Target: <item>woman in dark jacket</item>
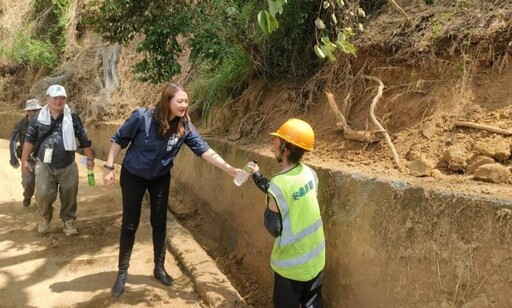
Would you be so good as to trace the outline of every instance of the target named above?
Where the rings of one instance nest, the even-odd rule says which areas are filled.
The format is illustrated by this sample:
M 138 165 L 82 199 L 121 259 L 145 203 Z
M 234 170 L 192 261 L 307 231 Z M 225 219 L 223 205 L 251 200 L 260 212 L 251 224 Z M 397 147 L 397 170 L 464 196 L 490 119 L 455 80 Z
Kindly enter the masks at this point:
M 135 236 L 140 220 L 142 199 L 147 189 L 150 196 L 151 220 L 155 267 L 153 273 L 156 279 L 165 285 L 170 286 L 173 281 L 164 268 L 164 264 L 166 249 L 166 227 L 169 190 L 173 160 L 178 153 L 182 145 L 186 144 L 195 154 L 234 177 L 240 170 L 231 166 L 213 150 L 207 144 L 201 137 L 191 122 L 188 112 L 189 98 L 188 92 L 181 85 L 173 83 L 167 83 L 163 89 L 160 101 L 154 106 L 136 109 L 115 134 L 112 138 L 111 146 L 105 166 L 104 182 L 109 188 L 114 181 L 114 161 L 121 150 L 128 147 L 126 154 L 123 161 L 120 176 L 120 183 L 122 192 L 123 214 L 120 241 L 119 261 L 118 265 L 119 271 L 111 293 L 117 298 L 123 294 Z

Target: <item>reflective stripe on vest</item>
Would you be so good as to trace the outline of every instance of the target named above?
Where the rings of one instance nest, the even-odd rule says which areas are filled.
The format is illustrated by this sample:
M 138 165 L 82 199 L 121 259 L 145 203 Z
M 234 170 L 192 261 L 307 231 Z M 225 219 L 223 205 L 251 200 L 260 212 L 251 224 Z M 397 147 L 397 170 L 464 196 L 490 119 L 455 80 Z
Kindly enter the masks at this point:
M 307 281 L 314 278 L 324 267 L 325 261 L 325 241 L 321 216 L 317 198 L 318 180 L 315 171 L 300 162 L 298 166 L 284 173 L 276 175 L 269 184 L 268 192 L 275 200 L 280 212 L 282 220 L 282 233 L 275 240 L 271 258 L 271 267 L 282 276 L 291 279 L 301 281 Z
M 311 225 L 306 228 L 295 234 L 292 233 L 291 224 L 288 214 L 289 210 L 289 206 L 285 198 L 283 193 L 279 187 L 270 181 L 268 190 L 275 196 L 280 206 L 281 216 L 283 217 L 282 226 L 283 230 L 281 236 L 278 238 L 280 246 L 285 246 L 293 243 L 298 241 L 307 236 L 312 234 L 318 230 L 318 228 L 322 227 L 322 219 L 320 218 Z
M 304 264 L 312 260 L 325 249 L 325 240 L 320 243 L 320 244 L 307 254 L 290 259 L 286 260 L 276 260 L 272 259 L 271 261 L 274 266 L 285 268 L 283 267 L 293 267 L 299 265 Z

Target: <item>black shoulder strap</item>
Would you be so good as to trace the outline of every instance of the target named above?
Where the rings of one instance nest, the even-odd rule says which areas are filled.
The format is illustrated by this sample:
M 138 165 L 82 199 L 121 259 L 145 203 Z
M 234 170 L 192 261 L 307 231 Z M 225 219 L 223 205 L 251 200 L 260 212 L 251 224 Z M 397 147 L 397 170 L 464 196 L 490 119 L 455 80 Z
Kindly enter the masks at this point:
M 49 131 L 41 137 L 37 139 L 33 149 L 32 153 L 34 153 L 35 157 L 37 157 L 39 150 L 40 147 L 44 140 L 50 136 L 55 130 L 57 125 L 54 123 L 52 123 Z

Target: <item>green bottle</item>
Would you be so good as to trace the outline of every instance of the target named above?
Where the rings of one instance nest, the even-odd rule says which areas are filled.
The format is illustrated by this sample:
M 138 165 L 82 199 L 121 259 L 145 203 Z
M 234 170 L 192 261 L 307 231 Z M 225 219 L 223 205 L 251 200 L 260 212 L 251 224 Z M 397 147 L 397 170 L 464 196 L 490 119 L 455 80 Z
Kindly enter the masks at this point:
M 92 169 L 88 169 L 87 171 L 88 183 L 90 187 L 95 186 L 95 182 L 94 173 Z

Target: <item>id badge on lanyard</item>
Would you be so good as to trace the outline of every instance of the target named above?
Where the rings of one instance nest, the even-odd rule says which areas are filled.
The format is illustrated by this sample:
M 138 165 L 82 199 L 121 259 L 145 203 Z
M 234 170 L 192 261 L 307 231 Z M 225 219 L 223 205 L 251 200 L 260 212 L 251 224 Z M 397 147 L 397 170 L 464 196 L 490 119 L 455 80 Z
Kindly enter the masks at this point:
M 50 163 L 52 162 L 53 148 L 45 148 L 44 155 L 43 163 Z

